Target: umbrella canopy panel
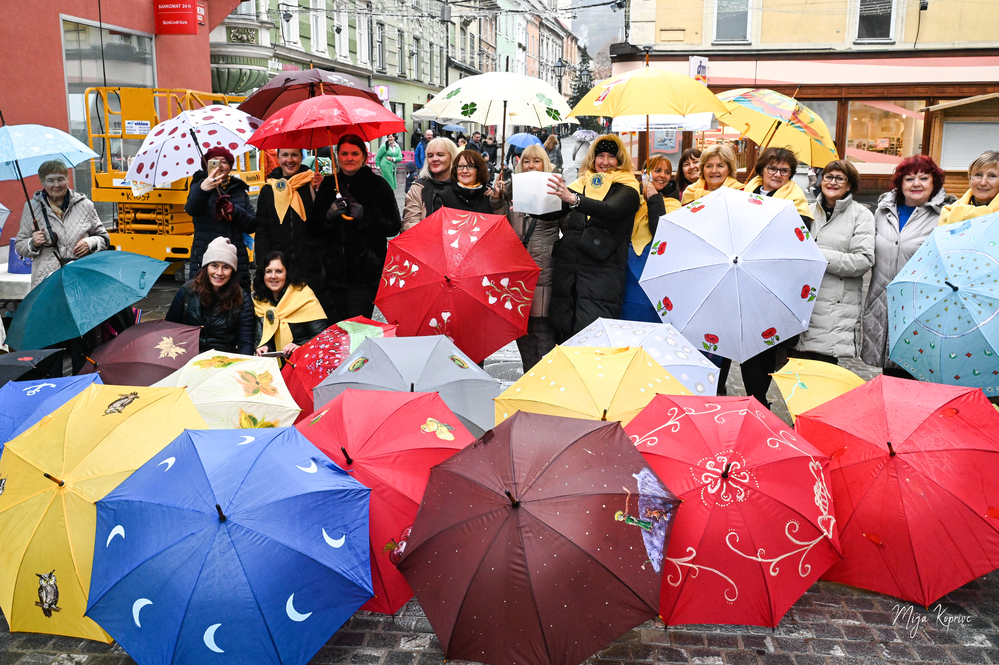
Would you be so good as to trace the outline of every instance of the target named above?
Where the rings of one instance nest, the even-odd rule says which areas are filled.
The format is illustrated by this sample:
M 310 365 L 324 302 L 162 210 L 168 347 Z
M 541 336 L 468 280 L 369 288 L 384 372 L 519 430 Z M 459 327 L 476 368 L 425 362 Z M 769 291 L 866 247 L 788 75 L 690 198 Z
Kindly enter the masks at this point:
M 571 116 L 603 116 L 607 117 L 668 115 L 681 116 L 710 112 L 719 115 L 726 113 L 726 108 L 705 86 L 688 76 L 646 66 L 639 69 L 606 79 L 596 84 L 573 108 Z
M 827 362 L 793 358 L 778 371 L 772 374 L 774 380 L 783 397 L 792 418 L 796 418 L 800 414 L 839 396 L 865 383 L 864 379 L 847 369 Z
M 0 389 L 0 454 L 6 442 L 21 434 L 93 383 L 102 384 L 100 377 L 96 375 L 89 376 L 59 377 L 39 381 L 9 382 Z
M 508 119 L 510 124 L 543 127 L 561 123 L 578 121 L 568 118 L 570 110 L 560 93 L 551 85 L 537 78 L 509 72 L 493 72 L 459 79 L 441 91 L 412 117 L 419 120 L 453 120 L 473 122 L 486 126 L 491 125 L 504 126 Z
M 279 149 L 283 147 L 316 148 L 335 145 L 344 134 L 355 134 L 368 141 L 393 133 L 406 133 L 404 120 L 380 104 L 364 97 L 323 95 L 292 104 L 279 110 L 263 123 L 250 139 L 251 144 L 261 149 Z
M 260 119 L 267 119 L 280 109 L 295 103 L 320 95 L 338 95 L 363 97 L 380 104 L 377 94 L 358 79 L 348 74 L 336 73 L 316 68 L 304 70 L 280 73 L 248 97 L 236 108 Z
M 0 180 L 19 180 L 18 168 L 22 176 L 36 175 L 42 163 L 51 160 L 60 160 L 70 168 L 84 161 L 98 157 L 94 151 L 74 137 L 58 129 L 32 124 L 0 126 Z
M 92 362 L 87 364 L 81 373 L 99 372 L 105 383 L 123 385 L 152 385 L 183 366 L 187 360 L 197 354 L 199 347 L 200 327 L 188 326 L 160 320 L 141 323 L 128 328 L 111 340 L 96 349 L 90 356 Z

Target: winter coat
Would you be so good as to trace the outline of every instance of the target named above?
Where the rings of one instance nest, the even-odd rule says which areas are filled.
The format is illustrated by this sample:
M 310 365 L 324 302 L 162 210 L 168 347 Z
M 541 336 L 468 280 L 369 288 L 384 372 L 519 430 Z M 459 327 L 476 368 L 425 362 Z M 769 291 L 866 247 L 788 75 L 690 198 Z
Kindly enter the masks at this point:
M 896 190 L 889 191 L 880 197 L 875 216 L 875 228 L 876 234 L 874 266 L 863 311 L 863 334 L 861 357 L 864 362 L 875 367 L 895 367 L 888 355 L 887 299 L 886 287 L 919 248 L 938 223 L 946 194 L 942 187 L 927 203 L 915 209 L 900 233 L 896 204 Z
M 428 142 L 425 140 L 421 140 L 414 150 L 414 162 L 418 169 L 422 169 L 426 158 L 426 146 Z
M 484 156 L 488 156 L 488 164 L 492 167 L 497 167 L 498 144 L 494 141 L 491 145 L 484 142 L 480 151 Z
M 20 257 L 32 259 L 31 288 L 35 287 L 46 277 L 60 267 L 59 257 L 68 260 L 75 259 L 74 248 L 81 239 L 86 239 L 91 253 L 108 249 L 110 245 L 110 238 L 99 218 L 93 203 L 82 194 L 70 189 L 66 194 L 66 207 L 61 219 L 52 208 L 45 192 L 41 190 L 35 193 L 30 202 L 25 204 L 21 219 L 20 227 L 15 239 L 15 250 Z M 58 238 L 58 245 L 34 248 L 32 242 L 33 225 L 32 212 L 47 240 L 52 241 L 45 222 L 46 216 L 53 232 Z
M 253 207 L 249 197 L 249 186 L 237 177 L 231 176 L 226 184 L 220 187 L 224 194 L 228 195 L 234 207 L 231 220 L 214 220 L 214 213 L 219 194 L 217 190 L 203 191 L 200 186 L 207 176 L 206 171 L 200 170 L 193 175 L 185 208 L 185 212 L 193 218 L 194 230 L 190 260 L 190 276 L 194 276 L 201 268 L 202 258 L 209 244 L 218 237 L 228 238 L 237 251 L 237 273 L 240 284 L 244 291 L 250 291 L 249 257 L 243 234 L 254 234 L 257 224 Z
M 402 159 L 402 152 L 401 148 L 397 143 L 394 147 L 390 147 L 386 141 L 379 149 L 376 155 L 375 161 L 381 173 L 381 176 L 390 186 L 393 190 L 397 187 L 396 172 L 397 165 Z
M 347 220 L 341 215 L 328 216 L 327 212 L 336 206 L 336 186 L 334 178 L 325 178 L 318 191 L 312 217 L 324 226 L 323 265 L 327 285 L 332 288 L 362 287 L 377 288 L 387 253 L 387 240 L 401 232 L 402 224 L 394 193 L 385 180 L 363 165 L 354 175 L 339 173 L 338 178 L 342 195 L 349 205 L 355 202 L 363 208 L 363 214 L 358 218 Z
M 531 317 L 547 317 L 551 296 L 551 286 L 553 269 L 552 258 L 552 249 L 559 236 L 559 227 L 568 222 L 568 215 L 561 210 L 544 215 L 528 215 L 508 208 L 507 217 L 513 229 L 541 271 L 539 275 L 529 315 Z M 506 197 L 508 205 L 512 202 L 512 188 L 508 188 Z M 525 238 L 530 228 L 530 235 Z
M 562 149 L 561 142 L 550 151 L 546 151 L 552 166 L 553 172 L 560 173 L 562 172 L 563 164 Z
M 411 187 L 405 198 L 402 226 L 404 232 L 409 229 L 442 207 L 446 207 L 489 214 L 505 214 L 506 205 L 502 198 L 496 199 L 488 197 L 484 191 L 480 193 L 459 190 L 459 186 L 453 180 L 439 181 L 431 177 L 424 177 L 417 180 Z
M 831 217 L 827 218 L 820 199 L 811 204 L 812 236 L 828 263 L 820 285 L 802 285 L 802 298 L 816 298 L 808 329 L 800 335 L 797 349 L 840 358 L 853 358 L 857 356 L 862 305 L 863 277 L 874 263 L 875 246 L 874 217 L 870 211 L 848 194 L 836 202 Z
M 255 238 L 255 260 L 259 270 L 267 254 L 273 251 L 282 251 L 294 267 L 295 271 L 319 297 L 321 302 L 325 287 L 322 273 L 321 246 L 324 234 L 321 222 L 314 219 L 310 212 L 314 205 L 315 196 L 310 184 L 303 185 L 298 191 L 302 199 L 307 219 L 303 220 L 290 205 L 282 221 L 277 218 L 272 187 L 265 184 L 260 191 L 257 204 L 257 232 Z M 276 168 L 268 175 L 268 179 L 284 178 L 281 168 Z M 299 169 L 299 173 L 309 170 L 304 166 Z
M 602 202 L 581 195 L 579 206 L 570 212 L 568 204 L 563 205 L 562 213 L 570 213 L 563 229 L 563 236 L 554 245 L 552 257 L 553 261 L 552 294 L 548 317 L 557 341 L 563 341 L 599 318 L 618 318 L 623 298 L 626 277 L 627 257 L 635 215 L 640 206 L 640 195 L 636 190 L 620 183 L 613 183 Z M 607 233 L 614 249 L 606 259 L 599 259 L 584 250 L 582 240 L 584 231 L 590 227 Z
M 626 320 L 661 323 L 661 320 L 648 296 L 639 284 L 639 280 L 649 257 L 653 243 L 649 242 L 643 249 L 642 254 L 636 254 L 632 245 L 627 253 L 628 261 L 625 287 L 621 311 L 619 318 Z M 660 193 L 654 195 L 648 199 L 648 220 L 650 232 L 654 238 L 659 221 L 662 216 L 679 208 L 678 192 L 675 182 L 671 181 Z
M 207 313 L 202 311 L 200 296 L 194 289 L 194 279 L 183 285 L 176 295 L 166 315 L 165 320 L 175 323 L 200 327 L 199 350 L 203 352 L 210 350 L 248 355 L 253 354 L 253 348 L 256 319 L 248 290 L 243 292 L 242 306 L 225 311 L 220 311 L 217 306 Z

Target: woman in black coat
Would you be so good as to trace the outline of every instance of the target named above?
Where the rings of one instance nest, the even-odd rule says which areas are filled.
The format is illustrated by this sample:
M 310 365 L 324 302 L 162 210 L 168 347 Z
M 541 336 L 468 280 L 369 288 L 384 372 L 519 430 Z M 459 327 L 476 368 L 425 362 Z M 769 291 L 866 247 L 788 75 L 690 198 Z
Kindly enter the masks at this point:
M 203 157 L 202 168 L 193 175 L 185 212 L 192 217 L 194 228 L 190 261 L 190 275 L 195 275 L 204 264 L 202 257 L 209 244 L 218 237 L 227 238 L 236 249 L 238 260 L 237 275 L 241 287 L 248 292 L 250 288 L 249 259 L 243 234 L 253 234 L 256 228 L 256 221 L 252 204 L 249 197 L 249 186 L 237 177 L 229 175 L 234 162 L 234 156 L 225 148 L 217 147 L 207 151 Z M 208 172 L 208 160 L 219 160 L 218 167 Z
M 313 212 L 314 223 L 321 223 L 325 228 L 322 252 L 329 306 L 321 300 L 330 324 L 356 316 L 372 317 L 373 306 L 386 256 L 388 239 L 401 231 L 402 223 L 394 192 L 386 181 L 366 166 L 367 150 L 363 140 L 354 134 L 342 137 L 337 147 L 338 178 L 326 178 L 319 190 Z
M 618 318 L 623 300 L 629 247 L 636 214 L 640 207 L 639 183 L 633 176 L 631 159 L 621 140 L 616 135 L 605 135 L 595 139 L 580 167 L 580 177 L 568 187 L 559 175 L 553 174 L 549 182 L 550 192 L 563 201 L 563 212 L 571 212 L 553 251 L 552 295 L 548 318 L 557 341 L 561 343 L 600 317 Z

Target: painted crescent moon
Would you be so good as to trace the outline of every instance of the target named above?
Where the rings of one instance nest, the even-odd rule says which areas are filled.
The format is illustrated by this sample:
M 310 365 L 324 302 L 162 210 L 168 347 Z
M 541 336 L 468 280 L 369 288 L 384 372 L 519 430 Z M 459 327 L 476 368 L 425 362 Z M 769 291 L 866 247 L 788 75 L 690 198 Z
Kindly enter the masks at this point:
M 217 646 L 215 642 L 215 633 L 222 624 L 218 623 L 210 626 L 205 632 L 203 638 L 205 645 L 212 651 L 218 653 L 224 653 L 224 651 Z
M 175 457 L 169 457 L 157 464 L 158 466 L 160 465 L 167 464 L 165 471 L 169 471 L 172 467 L 175 462 Z
M 243 439 L 245 439 L 236 445 L 246 445 L 254 441 L 255 441 L 255 437 L 247 435 L 243 435 Z
M 144 598 L 140 598 L 134 602 L 132 609 L 133 619 L 137 627 L 141 628 L 139 613 L 143 607 L 153 604 L 151 600 Z
M 332 539 L 323 528 L 322 532 L 324 539 L 328 545 L 334 548 L 339 548 L 343 546 L 345 542 L 346 534 L 342 535 L 339 539 Z
M 301 470 L 307 473 L 316 473 L 318 470 L 314 460 L 310 460 L 310 465 L 307 467 L 296 466 Z
M 124 541 L 125 537 L 125 531 L 123 525 L 116 525 L 111 531 L 107 539 L 106 547 L 109 547 L 111 541 L 116 535 L 120 535 Z
M 293 604 L 294 598 L 294 592 L 288 599 L 286 603 L 286 613 L 290 619 L 296 622 L 303 622 L 311 616 L 312 612 L 302 614 L 296 611 Z

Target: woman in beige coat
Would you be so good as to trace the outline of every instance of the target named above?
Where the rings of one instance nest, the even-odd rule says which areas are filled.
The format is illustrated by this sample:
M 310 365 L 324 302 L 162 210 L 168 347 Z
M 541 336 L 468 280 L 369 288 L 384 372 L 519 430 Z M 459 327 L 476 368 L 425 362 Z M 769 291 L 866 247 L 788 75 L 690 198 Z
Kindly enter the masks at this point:
M 803 287 L 801 298 L 816 298 L 808 329 L 798 337 L 798 356 L 838 364 L 838 358 L 856 358 L 862 303 L 863 277 L 875 262 L 875 230 L 874 215 L 864 206 L 852 199 L 859 186 L 859 174 L 854 166 L 845 160 L 831 162 L 825 168 L 821 183 L 821 194 L 811 206 L 812 225 L 811 232 L 818 247 L 828 262 L 827 269 L 817 290 Z
M 884 374 L 906 378 L 913 378 L 889 359 L 888 346 L 886 287 L 918 249 L 939 221 L 944 199 L 944 172 L 927 156 L 917 155 L 903 160 L 897 167 L 892 181 L 893 189 L 881 196 L 875 215 L 876 239 L 874 266 L 863 314 L 863 338 L 861 357 L 866 364 L 883 368 Z

